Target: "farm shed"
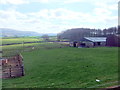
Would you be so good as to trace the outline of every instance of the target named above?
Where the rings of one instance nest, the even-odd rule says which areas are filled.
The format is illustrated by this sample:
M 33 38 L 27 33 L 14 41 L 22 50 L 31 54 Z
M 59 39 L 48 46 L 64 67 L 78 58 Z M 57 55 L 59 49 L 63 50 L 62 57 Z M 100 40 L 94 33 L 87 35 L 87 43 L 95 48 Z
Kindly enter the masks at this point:
M 1 71 L 2 75 L 0 75 L 0 78 L 10 78 L 24 76 L 24 70 L 23 61 L 23 57 L 21 55 L 17 55 L 12 57 L 6 58 L 1 58 L 0 61 L 0 67 L 3 67 L 1 68 L 2 70 Z
M 79 47 L 80 45 L 80 41 L 76 40 L 74 41 L 69 42 L 69 46 L 72 47 Z
M 101 46 L 105 46 L 106 44 L 106 37 L 85 37 L 80 41 L 82 41 L 82 45 L 83 43 L 85 47 L 90 47 Z
M 115 47 L 120 47 L 120 35 L 108 35 L 107 38 L 106 42 L 106 46 Z
M 72 47 L 76 47 L 78 42 L 76 41 L 72 42 L 70 42 L 70 46 Z
M 82 40 L 70 42 L 70 46 L 77 47 L 90 47 L 101 46 L 105 46 L 106 44 L 106 37 L 85 37 L 81 39 Z

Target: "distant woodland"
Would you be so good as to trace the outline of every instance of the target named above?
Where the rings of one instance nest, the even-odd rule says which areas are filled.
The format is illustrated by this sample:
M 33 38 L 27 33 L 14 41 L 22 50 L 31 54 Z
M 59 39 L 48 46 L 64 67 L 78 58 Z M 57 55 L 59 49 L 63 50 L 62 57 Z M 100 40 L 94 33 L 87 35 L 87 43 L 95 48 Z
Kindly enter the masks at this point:
M 77 28 L 69 29 L 58 34 L 57 37 L 58 40 L 65 39 L 67 39 L 71 41 L 79 40 L 83 38 L 84 37 L 107 37 L 107 35 L 109 35 L 113 34 L 111 35 L 116 34 L 120 34 L 120 32 L 118 30 L 120 29 L 120 25 L 119 27 L 113 27 L 106 29 L 100 30 L 102 29 L 97 29 L 83 28 Z

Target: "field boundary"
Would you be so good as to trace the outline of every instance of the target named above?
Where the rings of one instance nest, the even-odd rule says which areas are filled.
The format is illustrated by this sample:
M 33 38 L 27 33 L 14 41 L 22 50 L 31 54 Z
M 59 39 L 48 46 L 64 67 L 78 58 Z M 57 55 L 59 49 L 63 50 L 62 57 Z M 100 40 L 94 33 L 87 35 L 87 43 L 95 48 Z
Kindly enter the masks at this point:
M 12 43 L 4 44 L 0 45 L 1 46 L 14 45 L 19 44 L 23 44 L 22 42 L 20 43 Z M 47 42 L 45 41 L 35 41 L 33 42 L 24 42 L 24 44 L 30 43 L 40 43 Z M 46 41 L 48 42 L 68 42 L 70 41 Z

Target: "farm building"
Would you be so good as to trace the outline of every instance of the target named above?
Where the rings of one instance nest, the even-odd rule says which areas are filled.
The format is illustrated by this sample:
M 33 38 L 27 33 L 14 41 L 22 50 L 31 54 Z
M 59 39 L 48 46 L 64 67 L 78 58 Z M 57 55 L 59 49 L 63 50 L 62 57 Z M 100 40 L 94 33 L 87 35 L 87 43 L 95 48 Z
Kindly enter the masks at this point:
M 82 41 L 85 42 L 85 46 L 91 47 L 92 46 L 105 46 L 106 44 L 106 37 L 84 37 Z
M 74 42 L 70 42 L 70 46 L 73 47 L 77 47 L 78 41 L 72 41 Z
M 107 38 L 106 42 L 106 46 L 115 47 L 120 47 L 120 35 L 108 35 Z
M 91 47 L 104 46 L 106 45 L 106 37 L 85 37 L 79 41 L 70 42 L 70 46 L 77 47 Z

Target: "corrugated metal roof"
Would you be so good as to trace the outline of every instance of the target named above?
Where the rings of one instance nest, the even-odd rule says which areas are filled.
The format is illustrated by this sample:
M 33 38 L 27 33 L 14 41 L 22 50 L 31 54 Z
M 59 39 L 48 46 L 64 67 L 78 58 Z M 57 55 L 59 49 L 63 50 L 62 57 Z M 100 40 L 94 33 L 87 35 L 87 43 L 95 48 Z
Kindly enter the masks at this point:
M 93 42 L 106 42 L 106 37 L 83 37 L 86 39 Z

